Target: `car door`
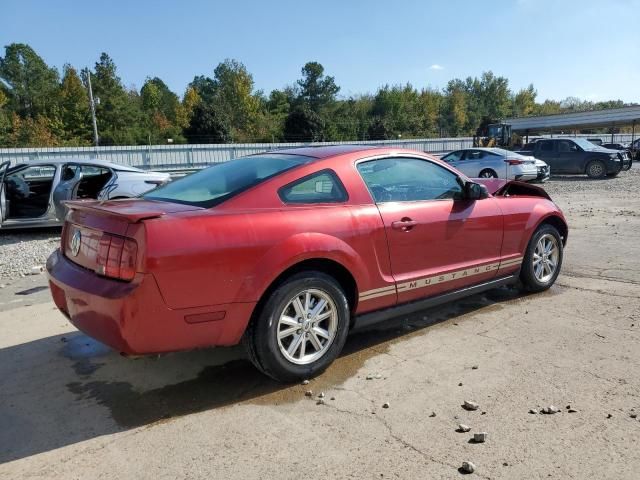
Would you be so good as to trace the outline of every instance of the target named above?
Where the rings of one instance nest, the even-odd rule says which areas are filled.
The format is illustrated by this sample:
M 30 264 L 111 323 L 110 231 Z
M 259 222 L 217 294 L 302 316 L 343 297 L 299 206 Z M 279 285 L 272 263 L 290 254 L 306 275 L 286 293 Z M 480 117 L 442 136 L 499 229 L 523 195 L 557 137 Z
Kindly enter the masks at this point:
M 551 171 L 555 173 L 562 173 L 562 166 L 558 160 L 557 156 L 557 152 L 555 148 L 555 140 L 541 140 L 536 143 L 537 148 L 535 151 L 535 157 L 541 159 L 551 167 Z
M 385 226 L 392 272 L 397 286 L 399 304 L 492 279 L 496 274 L 500 254 L 503 229 L 503 218 L 496 201 L 492 197 L 474 201 L 463 198 L 462 179 L 449 169 L 427 159 L 405 156 L 401 157 L 388 157 L 360 162 L 357 167 L 377 206 Z
M 565 173 L 584 173 L 583 159 L 584 157 L 582 153 L 583 151 L 576 143 L 570 140 L 563 140 L 556 140 L 557 151 L 556 157 L 559 164 L 562 165 L 562 171 Z
M 0 163 L 0 229 L 2 224 L 6 218 L 8 213 L 5 188 L 5 183 L 4 181 L 6 173 L 11 163 L 7 161 L 7 162 Z

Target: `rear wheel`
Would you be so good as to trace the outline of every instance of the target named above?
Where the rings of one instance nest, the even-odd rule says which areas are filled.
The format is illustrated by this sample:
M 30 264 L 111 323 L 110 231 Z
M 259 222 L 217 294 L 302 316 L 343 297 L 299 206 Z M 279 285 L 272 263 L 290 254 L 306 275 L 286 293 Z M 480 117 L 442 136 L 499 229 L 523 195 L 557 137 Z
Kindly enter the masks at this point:
M 479 178 L 498 178 L 498 177 L 497 173 L 493 170 L 491 169 L 483 169 L 479 174 Z
M 531 238 L 527 248 L 521 270 L 520 278 L 526 289 L 531 292 L 538 292 L 543 291 L 551 287 L 559 274 L 563 258 L 563 247 L 561 238 L 557 229 L 551 225 L 545 224 L 538 228 Z
M 348 333 L 349 323 L 349 306 L 345 295 L 339 284 L 330 276 L 320 272 L 308 271 L 294 275 L 275 289 L 252 321 L 245 335 L 244 343 L 250 359 L 258 369 L 276 380 L 283 382 L 291 382 L 311 377 L 320 373 L 330 365 L 342 350 Z
M 599 160 L 594 160 L 589 162 L 586 168 L 586 172 L 589 177 L 595 179 L 603 179 L 606 175 L 606 168 L 603 162 Z

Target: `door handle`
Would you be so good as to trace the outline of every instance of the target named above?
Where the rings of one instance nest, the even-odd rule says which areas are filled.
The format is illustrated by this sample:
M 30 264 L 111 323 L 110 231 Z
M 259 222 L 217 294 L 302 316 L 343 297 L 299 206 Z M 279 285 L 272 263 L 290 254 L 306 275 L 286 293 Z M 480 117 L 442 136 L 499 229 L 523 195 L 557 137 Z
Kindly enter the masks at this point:
M 391 225 L 393 229 L 401 230 L 405 231 L 409 231 L 414 227 L 417 225 L 417 221 L 415 221 L 407 217 L 405 217 L 401 219 L 402 220 L 392 222 Z

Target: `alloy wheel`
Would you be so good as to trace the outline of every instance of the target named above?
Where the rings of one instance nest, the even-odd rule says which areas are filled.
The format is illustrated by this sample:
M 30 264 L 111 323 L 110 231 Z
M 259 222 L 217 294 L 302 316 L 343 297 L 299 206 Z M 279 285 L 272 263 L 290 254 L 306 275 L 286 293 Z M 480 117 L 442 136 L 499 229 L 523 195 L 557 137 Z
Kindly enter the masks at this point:
M 537 280 L 542 283 L 547 283 L 552 279 L 558 266 L 559 258 L 559 247 L 556 237 L 550 234 L 545 234 L 537 242 L 533 255 L 533 271 Z
M 338 323 L 338 313 L 335 303 L 327 293 L 318 289 L 306 289 L 294 296 L 286 305 L 279 318 L 276 331 L 278 346 L 282 355 L 290 362 L 301 365 L 305 365 L 315 362 L 328 351 L 336 335 Z

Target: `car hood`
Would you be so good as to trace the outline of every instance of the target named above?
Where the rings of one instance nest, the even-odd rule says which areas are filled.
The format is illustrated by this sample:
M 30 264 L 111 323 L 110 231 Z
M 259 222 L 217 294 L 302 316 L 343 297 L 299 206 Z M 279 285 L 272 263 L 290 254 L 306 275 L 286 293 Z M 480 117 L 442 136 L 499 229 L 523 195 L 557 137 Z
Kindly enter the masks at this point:
M 619 152 L 618 150 L 610 149 L 602 147 L 596 146 L 588 151 L 602 153 L 614 154 L 618 154 Z
M 490 194 L 494 196 L 509 196 L 510 190 L 518 192 L 521 195 L 525 194 L 531 196 L 536 196 L 545 198 L 551 201 L 551 199 L 547 192 L 541 187 L 525 182 L 510 180 L 491 178 L 477 178 L 472 180 L 485 186 Z

